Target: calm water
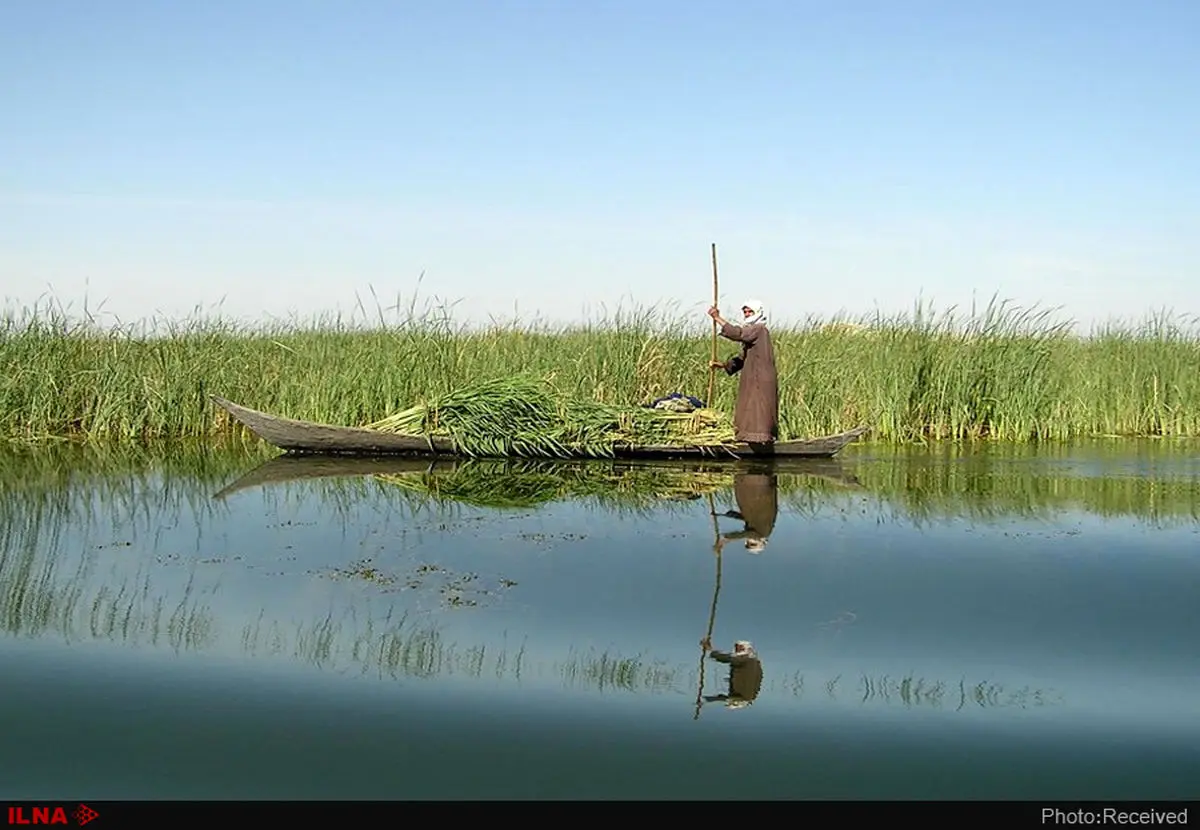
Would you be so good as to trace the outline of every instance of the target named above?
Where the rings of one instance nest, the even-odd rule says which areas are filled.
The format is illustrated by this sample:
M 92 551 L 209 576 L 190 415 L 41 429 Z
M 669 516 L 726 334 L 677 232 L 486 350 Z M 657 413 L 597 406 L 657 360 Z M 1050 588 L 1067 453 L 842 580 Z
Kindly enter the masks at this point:
M 53 448 L 0 454 L 0 736 L 0 796 L 7 798 L 233 798 L 722 797 L 865 798 L 1193 798 L 1200 795 L 1200 452 L 1160 442 L 1049 450 L 848 450 L 840 462 L 778 467 L 464 464 L 290 462 L 245 449 L 132 456 Z M 736 689 L 749 705 L 729 706 L 728 667 L 701 655 L 708 631 L 715 649 L 750 639 L 760 659 L 762 686 Z

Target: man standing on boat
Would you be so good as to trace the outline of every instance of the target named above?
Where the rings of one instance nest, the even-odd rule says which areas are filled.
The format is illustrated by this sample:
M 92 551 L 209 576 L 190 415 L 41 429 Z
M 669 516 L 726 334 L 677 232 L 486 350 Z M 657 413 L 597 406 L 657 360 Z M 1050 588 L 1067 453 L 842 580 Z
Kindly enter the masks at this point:
M 742 353 L 723 362 L 711 360 L 710 367 L 724 369 L 728 375 L 740 374 L 734 417 L 735 439 L 750 444 L 772 444 L 778 437 L 778 383 L 772 343 L 766 323 L 766 315 L 762 301 L 751 299 L 742 305 L 743 318 L 740 325 L 735 325 L 724 319 L 716 306 L 710 307 L 707 314 L 720 325 L 720 334 L 727 339 L 742 344 Z

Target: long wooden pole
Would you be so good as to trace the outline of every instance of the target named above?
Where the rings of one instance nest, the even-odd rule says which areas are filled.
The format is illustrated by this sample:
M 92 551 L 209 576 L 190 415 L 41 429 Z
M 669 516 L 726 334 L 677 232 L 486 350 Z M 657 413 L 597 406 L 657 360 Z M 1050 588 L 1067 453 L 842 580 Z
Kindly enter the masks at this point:
M 710 376 L 706 404 L 709 408 L 713 408 L 713 403 L 716 369 L 711 363 L 717 361 L 717 348 L 718 326 L 717 321 L 713 318 L 712 327 L 711 357 L 709 372 Z M 712 305 L 717 308 L 719 300 L 716 244 L 712 242 L 713 296 Z

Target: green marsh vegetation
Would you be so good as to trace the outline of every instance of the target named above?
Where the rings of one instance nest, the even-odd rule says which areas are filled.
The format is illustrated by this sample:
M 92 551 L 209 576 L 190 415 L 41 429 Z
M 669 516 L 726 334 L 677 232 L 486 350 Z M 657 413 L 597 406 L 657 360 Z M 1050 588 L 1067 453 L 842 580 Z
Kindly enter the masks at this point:
M 539 323 L 501 323 L 474 331 L 456 323 L 446 309 L 417 311 L 415 302 L 392 313 L 378 308 L 371 325 L 341 318 L 250 326 L 204 317 L 142 325 L 98 326 L 53 303 L 0 316 L 0 435 L 14 442 L 70 437 L 127 442 L 235 436 L 241 432 L 208 401 L 212 393 L 276 414 L 346 425 L 365 425 L 470 385 L 522 373 L 550 378 L 558 390 L 582 400 L 632 407 L 671 392 L 705 396 L 711 331 L 702 313 L 685 314 L 669 309 L 619 311 L 587 325 L 557 328 Z M 927 439 L 1065 440 L 1093 436 L 1200 436 L 1200 334 L 1193 320 L 1157 315 L 1135 325 L 1113 325 L 1081 337 L 1049 314 L 994 301 L 980 313 L 964 315 L 916 304 L 913 314 L 821 320 L 773 330 L 780 378 L 782 431 L 788 436 L 815 436 L 867 424 L 873 440 L 898 443 Z M 732 378 L 718 377 L 715 409 L 731 413 L 736 385 Z M 733 354 L 736 345 L 722 341 L 721 355 Z

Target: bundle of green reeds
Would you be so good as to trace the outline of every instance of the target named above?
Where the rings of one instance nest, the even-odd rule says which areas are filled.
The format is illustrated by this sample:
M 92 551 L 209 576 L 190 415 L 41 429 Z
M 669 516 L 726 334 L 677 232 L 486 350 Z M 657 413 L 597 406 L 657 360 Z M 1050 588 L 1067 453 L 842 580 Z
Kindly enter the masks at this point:
M 673 412 L 643 407 L 605 404 L 564 393 L 547 380 L 526 374 L 483 381 L 420 403 L 366 426 L 371 429 L 414 436 L 439 436 L 449 438 L 462 454 L 537 457 L 612 456 L 614 444 L 723 446 L 733 443 L 734 431 L 727 418 L 715 411 L 704 409 L 691 412 Z

